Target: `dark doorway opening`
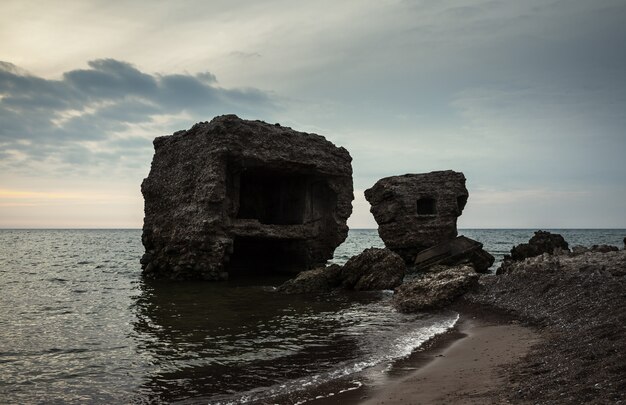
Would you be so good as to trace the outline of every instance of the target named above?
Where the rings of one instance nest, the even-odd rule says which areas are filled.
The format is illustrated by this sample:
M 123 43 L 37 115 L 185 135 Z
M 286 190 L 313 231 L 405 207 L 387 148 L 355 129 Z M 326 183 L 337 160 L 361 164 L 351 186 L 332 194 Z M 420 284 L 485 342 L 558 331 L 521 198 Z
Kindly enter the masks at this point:
M 437 215 L 436 200 L 433 198 L 422 198 L 417 200 L 416 207 L 417 211 L 417 215 Z
M 234 240 L 233 252 L 230 258 L 227 270 L 230 276 L 252 275 L 262 275 L 296 273 L 306 268 L 307 260 L 306 248 L 304 241 L 296 240 L 275 239 L 248 237 L 236 237 Z

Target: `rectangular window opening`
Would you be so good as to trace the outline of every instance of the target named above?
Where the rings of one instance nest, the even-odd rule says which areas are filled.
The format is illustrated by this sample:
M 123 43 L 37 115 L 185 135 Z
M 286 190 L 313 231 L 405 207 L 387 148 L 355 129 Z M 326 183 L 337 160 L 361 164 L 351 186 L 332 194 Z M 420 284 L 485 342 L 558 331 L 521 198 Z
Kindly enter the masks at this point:
M 435 198 L 421 198 L 417 200 L 416 206 L 417 210 L 417 215 L 437 215 L 436 202 Z
M 256 219 L 263 224 L 291 225 L 303 223 L 308 195 L 308 180 L 306 176 L 288 175 L 278 172 L 256 169 L 249 169 L 242 172 L 240 178 L 239 201 L 239 207 L 237 218 L 244 219 Z

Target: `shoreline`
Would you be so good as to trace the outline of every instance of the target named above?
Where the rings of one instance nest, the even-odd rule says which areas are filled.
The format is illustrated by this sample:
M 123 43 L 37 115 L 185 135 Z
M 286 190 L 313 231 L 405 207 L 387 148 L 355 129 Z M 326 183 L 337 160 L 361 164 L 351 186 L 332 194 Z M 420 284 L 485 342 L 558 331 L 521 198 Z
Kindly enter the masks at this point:
M 440 403 L 477 404 L 500 403 L 504 402 L 502 386 L 504 376 L 502 372 L 502 367 L 519 362 L 542 337 L 534 328 L 522 325 L 511 317 L 477 308 L 465 308 L 455 308 L 459 315 L 456 326 L 444 333 L 434 337 L 406 358 L 398 360 L 387 370 L 370 370 L 365 382 L 359 388 L 310 401 L 306 404 L 327 405 L 339 403 L 371 405 L 378 404 L 436 404 Z
M 516 323 L 503 323 L 490 321 L 466 315 L 460 319 L 459 331 L 466 336 L 451 343 L 444 348 L 431 354 L 432 360 L 408 375 L 377 390 L 368 398 L 359 403 L 366 405 L 383 404 L 403 404 L 407 403 L 420 404 L 484 404 L 504 402 L 502 387 L 504 381 L 502 367 L 519 362 L 540 338 L 539 334 L 530 328 Z

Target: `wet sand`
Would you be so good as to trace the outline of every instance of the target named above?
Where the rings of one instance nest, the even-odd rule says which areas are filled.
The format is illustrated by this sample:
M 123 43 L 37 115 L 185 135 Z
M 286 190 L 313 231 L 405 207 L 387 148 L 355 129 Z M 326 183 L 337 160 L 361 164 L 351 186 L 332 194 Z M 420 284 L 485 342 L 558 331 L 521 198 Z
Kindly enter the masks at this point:
M 366 397 L 362 396 L 359 402 L 366 405 L 379 404 L 498 404 L 506 402 L 502 396 L 503 371 L 502 367 L 520 360 L 539 339 L 539 335 L 530 328 L 514 323 L 507 323 L 488 321 L 465 315 L 459 320 L 458 329 L 462 337 L 441 348 L 436 348 L 424 354 L 432 359 L 416 370 L 395 380 L 391 379 L 379 389 L 373 388 Z
M 399 360 L 389 369 L 376 367 L 365 372 L 358 378 L 349 380 L 358 380 L 365 383 L 358 388 L 340 393 L 338 387 L 330 388 L 335 394 L 307 402 L 313 405 L 356 404 L 429 404 L 499 404 L 508 403 L 504 396 L 513 388 L 508 380 L 503 367 L 519 362 L 529 351 L 532 345 L 541 340 L 539 333 L 533 329 L 519 324 L 510 317 L 473 307 L 459 306 L 460 317 L 455 328 L 444 334 L 437 336 L 407 358 Z M 339 387 L 346 388 L 345 380 Z

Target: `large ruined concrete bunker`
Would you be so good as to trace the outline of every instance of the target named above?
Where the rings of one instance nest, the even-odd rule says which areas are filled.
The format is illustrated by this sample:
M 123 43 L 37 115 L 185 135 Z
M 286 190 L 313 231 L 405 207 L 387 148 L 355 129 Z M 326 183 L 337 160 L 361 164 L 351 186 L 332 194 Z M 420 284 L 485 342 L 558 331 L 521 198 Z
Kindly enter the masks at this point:
M 210 122 L 198 123 L 188 130 L 154 139 L 155 152 L 149 176 L 141 183 L 145 202 L 145 214 L 142 240 L 146 251 L 141 261 L 144 276 L 153 278 L 220 280 L 234 274 L 248 273 L 257 274 L 298 271 L 324 263 L 331 258 L 336 247 L 346 239 L 348 229 L 346 222 L 352 211 L 353 192 L 351 158 L 346 149 L 336 146 L 319 135 L 298 132 L 288 128 L 259 121 L 247 121 L 231 115 L 217 117 Z
M 397 253 L 408 263 L 413 264 L 417 254 L 426 249 L 451 240 L 457 236 L 457 219 L 461 214 L 467 202 L 469 194 L 465 186 L 466 179 L 462 173 L 449 170 L 418 174 L 408 174 L 384 178 L 376 182 L 373 187 L 365 191 L 365 197 L 371 205 L 371 211 L 379 226 L 378 231 L 387 248 Z

